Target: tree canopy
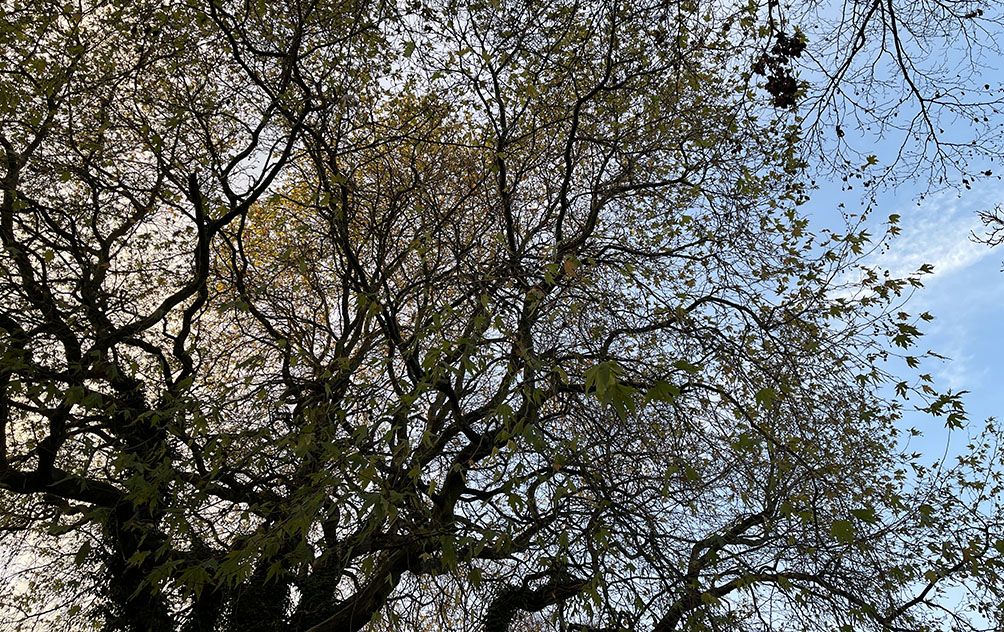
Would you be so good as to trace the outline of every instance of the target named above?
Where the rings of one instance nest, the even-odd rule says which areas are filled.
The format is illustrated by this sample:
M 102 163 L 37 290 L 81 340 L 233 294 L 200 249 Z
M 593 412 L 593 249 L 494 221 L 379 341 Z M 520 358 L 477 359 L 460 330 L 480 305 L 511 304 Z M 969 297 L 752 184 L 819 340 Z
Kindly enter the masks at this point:
M 997 427 L 969 425 L 959 394 L 941 390 L 925 372 L 917 341 L 930 315 L 905 313 L 903 303 L 925 272 L 899 279 L 868 263 L 874 244 L 862 224 L 821 228 L 802 213 L 821 167 L 877 183 L 924 172 L 949 181 L 967 156 L 995 156 L 995 90 L 932 67 L 932 48 L 961 35 L 978 70 L 980 33 L 996 32 L 998 17 L 977 3 L 847 3 L 843 7 L 676 2 L 415 2 L 170 0 L 6 0 L 0 7 L 0 481 L 1 619 L 6 629 L 172 631 L 334 630 L 669 631 L 993 629 L 1001 623 L 1003 544 Z M 933 462 L 912 447 L 902 411 L 916 408 L 969 438 L 958 458 Z M 898 131 L 902 142 L 885 165 L 860 143 Z M 941 130 L 945 120 L 965 115 L 974 125 Z

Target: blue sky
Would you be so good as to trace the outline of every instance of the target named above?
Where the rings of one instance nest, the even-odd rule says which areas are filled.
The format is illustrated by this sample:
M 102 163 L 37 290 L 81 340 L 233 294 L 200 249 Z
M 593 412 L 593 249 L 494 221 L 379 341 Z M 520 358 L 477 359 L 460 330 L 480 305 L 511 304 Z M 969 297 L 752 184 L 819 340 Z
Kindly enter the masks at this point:
M 959 143 L 958 152 L 930 170 L 958 183 L 959 188 L 928 194 L 934 186 L 923 177 L 878 191 L 867 224 L 872 235 L 882 236 L 889 214 L 899 214 L 902 233 L 869 260 L 899 276 L 909 275 L 926 263 L 935 267 L 903 309 L 914 315 L 929 311 L 936 320 L 918 324 L 923 332 L 918 351 L 932 350 L 948 360 L 926 359 L 919 372 L 933 375 L 938 390 L 968 391 L 964 403 L 975 432 L 988 417 L 1004 417 L 1004 247 L 993 249 L 970 238 L 984 230 L 977 213 L 1004 203 L 1004 183 L 999 176 L 1004 170 L 991 156 L 1004 154 L 1004 117 L 998 104 L 1004 93 L 1001 70 L 1004 66 L 1002 10 L 997 5 L 984 6 L 986 13 L 979 22 L 966 23 L 966 35 L 945 25 L 960 23 L 931 21 L 929 29 L 900 28 L 912 75 L 922 92 L 949 95 L 937 103 L 982 103 L 986 110 L 956 111 L 930 102 L 927 106 L 940 140 Z M 937 147 L 920 125 L 918 137 L 903 130 L 917 120 L 918 106 L 883 38 L 873 38 L 857 55 L 855 68 L 877 80 L 874 93 L 852 85 L 843 108 L 859 97 L 863 100 L 846 110 L 839 108 L 843 134 L 824 140 L 823 154 L 837 155 L 838 143 L 850 155 L 877 155 L 876 175 L 899 156 L 908 168 L 919 151 L 929 158 Z M 839 232 L 845 226 L 837 205 L 843 204 L 848 212 L 860 212 L 863 191 L 858 180 L 853 190 L 842 191 L 840 177 L 816 177 L 820 186 L 804 209 L 815 232 L 828 227 Z M 814 61 L 829 69 L 827 51 L 839 55 L 842 48 L 826 49 L 825 29 L 847 18 L 845 3 L 821 5 L 818 29 L 812 19 L 804 20 L 810 47 L 821 46 Z M 949 436 L 942 419 L 932 419 L 918 413 L 904 418 L 904 427 L 914 426 L 926 433 L 923 441 L 910 445 L 935 459 L 943 456 Z M 922 25 L 926 10 L 942 6 L 936 3 L 913 12 L 901 5 L 899 15 Z M 969 190 L 961 185 L 962 175 L 982 173 L 989 169 L 994 174 L 974 182 Z M 893 375 L 916 376 L 898 359 L 886 367 Z M 815 86 L 826 79 L 820 70 L 807 68 L 802 76 Z M 949 439 L 957 449 L 965 446 L 965 435 Z M 971 139 L 976 139 L 972 152 L 963 151 Z M 886 127 L 870 117 L 874 114 L 888 123 Z M 865 112 L 869 103 L 877 108 L 876 113 Z M 845 37 L 856 37 L 853 30 L 844 32 Z M 954 165 L 960 158 L 970 164 Z
M 1004 308 L 1004 248 L 994 249 L 971 240 L 972 231 L 983 232 L 977 213 L 1004 201 L 1004 183 L 993 177 L 976 183 L 971 190 L 950 190 L 920 198 L 927 185 L 920 181 L 878 194 L 869 223 L 873 236 L 883 234 L 883 223 L 893 212 L 900 215 L 901 234 L 890 241 L 888 249 L 873 254 L 869 262 L 890 270 L 894 275 L 906 276 L 926 263 L 934 265 L 934 273 L 924 278 L 924 286 L 913 293 L 903 309 L 914 315 L 926 311 L 935 316 L 935 321 L 920 324 L 925 334 L 920 340 L 918 351 L 931 350 L 950 359 L 927 359 L 920 369 L 934 376 L 937 388 L 970 391 L 965 397 L 966 409 L 976 431 L 988 417 L 1004 416 L 1004 336 L 1000 330 Z M 851 213 L 862 204 L 860 190 L 841 192 L 838 185 L 824 183 L 805 207 L 816 229 L 841 226 L 837 206 L 842 202 Z M 943 456 L 949 436 L 941 421 L 917 413 L 904 418 L 904 427 L 914 426 L 924 432 L 924 439 L 910 447 L 921 450 L 932 460 Z M 905 376 L 912 374 L 901 360 L 893 360 L 887 367 L 892 373 Z M 952 446 L 963 447 L 965 436 L 950 437 Z
M 913 297 L 911 313 L 929 311 L 937 318 L 928 325 L 923 347 L 949 357 L 947 361 L 929 361 L 930 370 L 941 385 L 957 390 L 969 391 L 965 401 L 970 420 L 977 423 L 989 417 L 1004 415 L 1004 392 L 1001 381 L 1004 370 L 1004 338 L 999 329 L 1004 308 L 1004 276 L 1001 271 L 1004 250 L 996 250 L 970 240 L 971 231 L 981 232 L 982 226 L 976 211 L 991 208 L 1003 198 L 1004 186 L 995 179 L 975 185 L 973 190 L 960 193 L 948 192 L 926 198 L 918 207 L 909 200 L 902 200 L 903 234 L 892 246 L 881 262 L 888 267 L 905 266 L 925 261 L 934 264 L 934 273 Z
M 964 400 L 972 430 L 950 431 L 944 426 L 943 419 L 907 411 L 902 421 L 904 428 L 915 427 L 923 432 L 922 438 L 910 440 L 909 450 L 922 453 L 921 462 L 932 463 L 963 452 L 970 434 L 978 433 L 988 417 L 1004 417 L 1004 323 L 1004 246 L 994 249 L 971 240 L 972 233 L 984 231 L 978 213 L 1004 202 L 1004 183 L 995 176 L 974 184 L 971 190 L 950 190 L 920 198 L 927 186 L 924 181 L 881 192 L 872 207 L 871 234 L 882 235 L 883 223 L 890 214 L 900 214 L 901 234 L 889 242 L 889 249 L 874 254 L 871 262 L 904 277 L 928 262 L 934 266 L 934 273 L 925 277 L 924 286 L 911 296 L 903 309 L 914 315 L 927 311 L 936 317 L 931 323 L 920 323 L 925 335 L 919 340 L 919 351 L 932 350 L 948 360 L 926 359 L 919 369 L 934 376 L 936 388 L 968 391 Z M 842 202 L 852 212 L 862 204 L 859 190 L 841 192 L 838 183 L 825 183 L 805 207 L 816 229 L 841 225 L 837 205 Z M 913 375 L 899 359 L 891 361 L 888 370 L 901 376 Z M 951 588 L 948 599 L 962 605 L 968 598 L 961 587 Z

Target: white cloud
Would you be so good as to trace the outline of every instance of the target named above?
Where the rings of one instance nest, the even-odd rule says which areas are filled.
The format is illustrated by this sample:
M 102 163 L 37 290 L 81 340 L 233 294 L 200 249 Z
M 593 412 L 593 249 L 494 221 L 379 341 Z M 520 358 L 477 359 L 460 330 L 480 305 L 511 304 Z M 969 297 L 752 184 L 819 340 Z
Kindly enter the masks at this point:
M 1004 197 L 1004 189 L 997 185 L 981 184 L 972 191 L 965 192 L 962 196 L 949 192 L 929 197 L 917 206 L 899 211 L 901 234 L 890 242 L 889 249 L 876 256 L 874 263 L 889 270 L 895 276 L 905 276 L 915 272 L 924 264 L 933 264 L 935 278 L 941 279 L 969 267 L 994 253 L 992 249 L 971 239 L 972 233 L 981 234 L 983 227 L 977 215 L 978 211 L 991 208 Z
M 986 353 L 995 346 L 986 340 L 988 323 L 996 321 L 1004 296 L 1004 273 L 999 272 L 1004 249 L 994 249 L 972 240 L 972 233 L 979 235 L 985 230 L 976 212 L 989 209 L 1004 201 L 1004 186 L 998 182 L 982 182 L 960 196 L 949 192 L 929 197 L 920 204 L 900 210 L 902 234 L 890 241 L 888 250 L 876 254 L 871 263 L 889 270 L 895 276 L 907 276 L 926 263 L 934 266 L 934 274 L 923 277 L 925 288 L 911 298 L 909 312 L 929 311 L 937 317 L 934 323 L 924 328 L 928 333 L 920 344 L 950 358 L 928 365 L 941 385 L 956 390 L 982 391 L 988 384 L 994 359 Z
M 946 386 L 954 391 L 967 390 L 973 390 L 981 385 L 988 372 L 987 368 L 979 366 L 974 355 L 965 352 L 966 344 L 962 341 L 952 341 L 956 344 L 950 344 L 948 348 L 942 349 L 941 354 L 947 356 L 947 360 L 940 361 L 935 373 L 939 383 Z

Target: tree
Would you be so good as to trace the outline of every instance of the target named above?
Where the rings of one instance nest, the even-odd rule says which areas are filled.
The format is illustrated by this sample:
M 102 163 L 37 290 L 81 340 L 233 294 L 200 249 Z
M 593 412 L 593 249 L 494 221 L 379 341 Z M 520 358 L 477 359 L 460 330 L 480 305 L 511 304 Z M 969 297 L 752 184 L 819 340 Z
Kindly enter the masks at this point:
M 924 464 L 901 439 L 906 396 L 955 429 L 968 427 L 958 394 L 937 392 L 928 375 L 894 380 L 883 364 L 898 348 L 912 371 L 920 322 L 899 307 L 919 278 L 896 279 L 864 264 L 866 232 L 815 232 L 798 211 L 809 193 L 799 100 L 815 93 L 797 78 L 796 62 L 812 42 L 777 16 L 778 6 L 701 7 L 692 3 L 372 4 L 321 0 L 289 3 L 105 2 L 70 5 L 35 0 L 3 6 L 3 57 L 0 351 L 3 522 L 8 558 L 7 620 L 23 628 L 137 630 L 670 630 L 835 629 L 914 630 L 992 626 L 1000 619 L 1002 538 L 995 428 L 990 424 L 955 463 Z

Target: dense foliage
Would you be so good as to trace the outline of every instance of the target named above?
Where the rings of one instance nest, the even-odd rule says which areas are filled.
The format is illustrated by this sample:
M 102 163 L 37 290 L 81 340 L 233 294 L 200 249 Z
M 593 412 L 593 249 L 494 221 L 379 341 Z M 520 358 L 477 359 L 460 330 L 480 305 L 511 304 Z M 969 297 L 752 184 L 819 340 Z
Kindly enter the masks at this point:
M 799 210 L 812 192 L 807 162 L 828 146 L 826 165 L 867 181 L 945 167 L 973 145 L 938 135 L 938 115 L 993 110 L 993 98 L 945 99 L 906 40 L 995 27 L 976 5 L 849 5 L 834 25 L 771 3 L 611 2 L 374 3 L 310 0 L 285 3 L 169 0 L 4 0 L 0 14 L 0 424 L 0 526 L 7 584 L 0 594 L 4 629 L 252 630 L 906 630 L 994 628 L 1000 621 L 1002 551 L 996 428 L 970 429 L 957 394 L 938 392 L 914 347 L 923 319 L 900 308 L 919 278 L 897 279 L 863 263 L 872 246 L 861 227 L 813 228 Z M 867 101 L 883 93 L 874 69 L 889 54 L 918 112 L 889 171 L 852 152 L 834 119 L 884 115 Z M 933 464 L 913 452 L 901 416 L 905 404 L 973 438 L 957 459 Z

